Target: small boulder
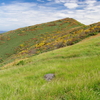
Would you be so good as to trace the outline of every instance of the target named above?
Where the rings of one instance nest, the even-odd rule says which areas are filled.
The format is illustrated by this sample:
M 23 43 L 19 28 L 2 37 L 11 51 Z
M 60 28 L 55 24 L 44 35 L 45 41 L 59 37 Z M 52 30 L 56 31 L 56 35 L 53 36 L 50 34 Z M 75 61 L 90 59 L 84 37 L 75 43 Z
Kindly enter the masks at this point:
M 53 79 L 55 76 L 55 74 L 47 74 L 44 76 L 45 80 L 49 81 Z

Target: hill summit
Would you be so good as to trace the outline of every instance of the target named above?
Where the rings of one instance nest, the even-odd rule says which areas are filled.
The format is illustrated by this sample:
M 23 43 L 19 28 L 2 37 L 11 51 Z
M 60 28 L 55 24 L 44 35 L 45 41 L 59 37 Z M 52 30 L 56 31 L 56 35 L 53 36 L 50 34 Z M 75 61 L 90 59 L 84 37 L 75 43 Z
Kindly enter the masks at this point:
M 40 24 L 35 25 L 22 28 L 21 28 L 7 32 L 3 34 L 0 34 L 0 61 L 1 63 L 5 61 L 9 62 L 17 58 L 23 57 L 27 57 L 38 54 L 49 51 L 63 47 L 74 44 L 88 36 L 96 34 L 100 31 L 100 23 L 97 23 L 90 25 L 87 26 L 79 22 L 74 19 L 70 18 L 66 18 L 64 19 L 58 20 L 46 23 Z

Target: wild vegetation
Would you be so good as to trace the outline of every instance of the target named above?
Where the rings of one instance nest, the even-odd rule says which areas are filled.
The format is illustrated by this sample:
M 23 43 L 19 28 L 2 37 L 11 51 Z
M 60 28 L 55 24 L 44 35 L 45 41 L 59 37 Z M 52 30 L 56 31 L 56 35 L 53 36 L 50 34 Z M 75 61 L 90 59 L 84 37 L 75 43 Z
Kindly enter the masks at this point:
M 92 36 L 92 37 L 85 40 L 74 45 L 47 52 L 28 58 L 24 59 L 20 59 L 1 67 L 0 74 L 0 100 L 100 100 L 100 36 L 99 34 L 96 36 Z M 56 74 L 55 75 L 55 79 L 54 77 L 51 81 L 47 81 L 44 79 L 44 75 L 50 73 Z
M 84 25 L 71 18 L 67 18 L 65 19 L 59 20 L 47 23 L 40 24 L 36 25 L 23 28 L 21 28 L 7 32 L 3 34 L 0 34 L 0 52 L 3 52 L 1 53 L 0 54 L 0 62 L 8 61 L 9 59 L 13 60 L 11 59 L 16 59 L 17 55 L 19 56 L 20 55 L 24 54 L 24 57 L 26 53 L 28 57 L 29 56 L 34 54 L 38 54 L 42 52 L 52 50 L 58 48 L 56 47 L 52 48 L 50 48 L 54 46 L 51 44 L 53 44 L 57 45 L 56 41 L 58 41 L 60 45 L 61 40 L 60 42 L 60 37 L 65 35 L 66 34 L 65 32 L 72 29 L 73 28 L 82 26 Z M 45 47 L 43 46 L 46 45 Z M 59 48 L 59 46 L 57 47 Z
M 1 34 L 0 35 L 0 90 L 0 100 L 100 100 L 100 22 L 96 23 L 86 26 L 71 18 L 67 18 L 63 19 L 47 23 L 40 24 L 17 29 Z M 44 77 L 46 74 L 50 74 L 50 73 L 55 75 L 55 77 L 50 81 L 45 80 Z
M 31 56 L 45 52 L 49 51 L 63 47 L 74 44 L 87 37 L 93 35 L 98 34 L 96 33 L 100 32 L 100 22 L 90 25 L 87 26 L 82 24 L 75 20 L 71 18 L 66 18 L 64 19 L 55 21 L 47 23 L 31 26 L 23 28 L 20 28 L 16 30 L 10 31 L 0 35 L 0 52 L 3 52 L 1 53 L 0 54 L 0 63 L 5 62 L 3 63 L 8 63 L 13 60 L 17 58 L 23 57 L 27 57 Z M 2 67 L 2 64 L 1 65 Z

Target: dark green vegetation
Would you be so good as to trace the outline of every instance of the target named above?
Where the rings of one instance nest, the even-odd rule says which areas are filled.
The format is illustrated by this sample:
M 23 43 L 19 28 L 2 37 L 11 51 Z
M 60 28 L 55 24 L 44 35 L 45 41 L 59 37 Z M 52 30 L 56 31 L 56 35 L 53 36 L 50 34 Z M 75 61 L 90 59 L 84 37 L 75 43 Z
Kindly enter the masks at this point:
M 40 54 L 26 59 L 18 60 L 20 61 L 17 60 L 4 66 L 5 67 L 1 67 L 0 74 L 0 100 L 100 100 L 100 35 L 98 34 L 97 36 L 93 36 L 90 38 L 71 46 L 66 47 L 55 50 L 45 53 Z M 50 73 L 54 73 L 56 76 L 53 80 L 49 81 L 49 82 L 43 79 L 44 75 Z

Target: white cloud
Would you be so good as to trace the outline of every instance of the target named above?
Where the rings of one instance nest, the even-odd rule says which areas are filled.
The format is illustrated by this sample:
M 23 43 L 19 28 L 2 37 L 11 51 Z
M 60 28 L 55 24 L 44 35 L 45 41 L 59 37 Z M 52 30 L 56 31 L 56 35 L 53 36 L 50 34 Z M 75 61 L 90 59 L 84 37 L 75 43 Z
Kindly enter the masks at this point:
M 91 4 L 96 3 L 96 0 L 87 0 L 85 1 L 87 4 Z
M 83 0 L 85 1 L 81 0 L 55 0 L 56 3 L 64 4 L 63 5 L 68 8 L 64 13 L 65 14 L 66 12 L 66 16 L 68 16 L 76 19 L 81 22 L 85 24 L 91 24 L 91 23 L 100 21 L 100 16 L 99 18 L 100 14 L 100 11 L 99 13 L 100 7 L 100 1 L 97 2 L 97 0 Z M 78 8 L 80 9 L 77 9 Z
M 0 7 L 0 30 L 10 30 L 22 27 L 33 25 L 37 24 L 51 21 L 67 17 L 70 17 L 75 19 L 85 24 L 90 24 L 95 22 L 99 22 L 100 20 L 100 2 L 98 2 L 95 0 L 85 0 L 83 3 L 82 1 L 78 2 L 78 0 L 55 0 L 55 2 L 52 2 L 52 1 L 48 4 L 43 5 L 39 5 L 35 3 L 21 3 L 15 2 L 11 4 L 7 5 L 3 3 Z M 58 6 L 52 7 L 53 4 L 55 4 L 57 5 L 58 3 L 62 5 L 62 7 L 66 6 L 65 7 L 64 9 L 59 9 L 60 7 Z M 82 9 L 77 9 L 77 8 L 81 8 Z M 51 0 L 47 0 L 49 1 Z
M 40 23 L 42 23 L 55 20 L 59 18 L 58 17 L 56 14 L 57 13 L 54 8 L 51 7 L 51 8 L 43 6 L 39 6 L 33 3 L 15 3 L 13 4 L 0 6 L 0 30 L 6 30 L 15 29 L 21 27 L 28 26 Z
M 55 0 L 56 3 L 67 3 L 78 2 L 78 0 Z
M 78 7 L 78 4 L 76 3 L 65 3 L 64 6 L 70 9 Z

